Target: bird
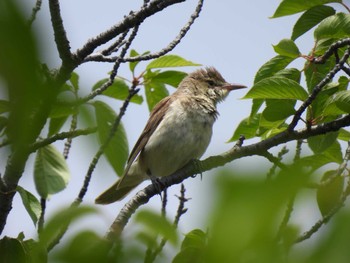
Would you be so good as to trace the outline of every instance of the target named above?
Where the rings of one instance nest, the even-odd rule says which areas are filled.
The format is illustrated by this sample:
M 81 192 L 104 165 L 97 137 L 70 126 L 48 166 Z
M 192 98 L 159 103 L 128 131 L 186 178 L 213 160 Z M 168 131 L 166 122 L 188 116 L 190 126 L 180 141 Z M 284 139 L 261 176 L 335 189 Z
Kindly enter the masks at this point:
M 129 156 L 123 176 L 109 188 L 94 200 L 96 204 L 109 204 L 121 200 L 132 190 L 145 180 L 170 175 L 186 165 L 192 160 L 200 158 L 206 150 L 211 140 L 213 125 L 218 116 L 217 104 L 225 99 L 230 91 L 245 88 L 246 86 L 239 84 L 231 84 L 225 81 L 221 74 L 213 67 L 206 67 L 197 70 L 187 75 L 180 83 L 174 93 L 162 99 L 152 110 L 148 121 L 144 129 L 131 152 Z

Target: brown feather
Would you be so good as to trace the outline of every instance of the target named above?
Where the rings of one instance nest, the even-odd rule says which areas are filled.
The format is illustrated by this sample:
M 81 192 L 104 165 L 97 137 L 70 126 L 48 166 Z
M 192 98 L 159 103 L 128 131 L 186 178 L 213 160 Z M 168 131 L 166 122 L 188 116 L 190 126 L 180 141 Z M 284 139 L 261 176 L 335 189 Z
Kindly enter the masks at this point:
M 163 118 L 170 105 L 172 100 L 173 100 L 173 97 L 169 96 L 160 101 L 153 109 L 150 114 L 149 120 L 148 121 L 142 133 L 136 143 L 130 154 L 127 165 L 125 169 L 123 177 L 120 180 L 118 185 L 120 185 L 123 180 L 124 177 L 127 176 L 129 170 L 132 164 L 144 148 L 148 141 L 151 136 L 156 129 Z

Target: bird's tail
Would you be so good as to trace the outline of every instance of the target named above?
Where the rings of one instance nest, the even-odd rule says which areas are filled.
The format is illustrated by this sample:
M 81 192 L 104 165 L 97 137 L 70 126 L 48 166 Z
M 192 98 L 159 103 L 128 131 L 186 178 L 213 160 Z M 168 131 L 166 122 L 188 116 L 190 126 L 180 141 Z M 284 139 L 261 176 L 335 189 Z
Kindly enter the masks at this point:
M 143 181 L 145 180 L 145 177 L 139 175 L 133 174 L 128 173 L 121 178 L 99 196 L 95 199 L 95 203 L 98 204 L 108 204 L 121 200 L 132 190 L 136 187 Z

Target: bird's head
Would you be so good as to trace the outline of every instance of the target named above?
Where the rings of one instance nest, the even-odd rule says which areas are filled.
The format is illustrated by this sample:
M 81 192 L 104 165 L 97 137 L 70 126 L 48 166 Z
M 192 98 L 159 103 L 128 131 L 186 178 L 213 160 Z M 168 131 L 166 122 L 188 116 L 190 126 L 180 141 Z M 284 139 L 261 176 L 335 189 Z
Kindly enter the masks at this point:
M 222 76 L 215 68 L 211 67 L 206 67 L 208 68 L 200 69 L 190 74 L 186 77 L 185 82 L 189 81 L 193 84 L 188 83 L 188 85 L 183 85 L 195 96 L 204 96 L 210 99 L 215 103 L 222 101 L 228 94 L 232 90 L 246 88 L 246 86 L 239 84 L 233 84 L 226 82 Z

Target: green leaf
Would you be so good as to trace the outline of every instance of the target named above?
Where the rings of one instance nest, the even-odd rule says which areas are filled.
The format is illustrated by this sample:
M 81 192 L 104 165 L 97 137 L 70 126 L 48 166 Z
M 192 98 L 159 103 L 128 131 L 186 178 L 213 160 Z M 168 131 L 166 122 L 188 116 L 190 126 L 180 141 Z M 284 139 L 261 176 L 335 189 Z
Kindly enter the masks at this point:
M 206 243 L 207 239 L 206 235 L 202 230 L 198 229 L 194 229 L 186 235 L 182 243 L 180 252 L 176 255 L 172 262 L 175 263 L 182 263 L 187 262 L 189 263 L 204 262 L 204 249 L 206 249 Z
M 252 102 L 251 112 L 249 117 L 249 121 L 250 120 L 255 117 L 265 100 L 261 99 L 253 99 Z
M 58 118 L 67 117 L 69 116 L 77 113 L 77 109 L 76 107 L 60 104 L 54 104 L 51 109 L 51 111 L 49 115 L 50 118 Z
M 189 247 L 196 248 L 204 248 L 206 244 L 207 239 L 207 235 L 202 230 L 198 229 L 195 229 L 193 230 L 187 234 L 186 235 L 182 243 L 181 248 L 182 249 Z
M 273 58 L 264 64 L 258 71 L 255 76 L 254 83 L 255 84 L 260 81 L 268 77 L 272 77 L 274 74 L 283 69 L 291 63 L 294 59 L 294 58 L 278 55 Z
M 52 145 L 48 145 L 38 149 L 36 156 L 34 167 L 34 180 L 37 191 L 42 198 L 47 199 L 51 195 L 61 191 L 66 188 L 70 178 L 70 174 L 65 160 L 62 154 L 56 150 L 56 148 Z
M 22 238 L 22 244 L 24 248 L 26 255 L 27 261 L 25 262 L 36 263 L 47 263 L 48 261 L 48 253 L 47 249 L 38 242 L 32 239 L 24 240 Z
M 338 139 L 344 141 L 348 142 L 350 139 L 350 132 L 345 129 L 343 129 L 343 128 L 339 130 Z
M 128 157 L 129 151 L 127 138 L 126 133 L 123 126 L 121 122 L 120 122 L 114 135 L 110 141 L 105 149 L 104 154 L 116 173 L 121 177 L 124 171 L 124 167 Z M 94 104 L 98 130 L 99 140 L 101 144 L 104 144 L 109 137 L 112 127 L 116 120 L 117 116 L 113 109 L 103 102 L 97 100 Z
M 338 13 L 336 14 L 331 16 L 323 20 L 315 30 L 314 33 L 315 40 L 318 41 L 322 39 L 331 38 L 338 38 L 336 39 L 349 37 L 350 33 L 350 15 L 348 14 L 342 13 Z
M 62 209 L 53 215 L 51 217 L 46 223 L 44 229 L 40 232 L 39 239 L 40 244 L 45 247 L 49 246 L 51 242 L 55 240 L 62 230 L 63 229 L 67 228 L 67 226 L 82 217 L 91 214 L 96 213 L 95 209 L 91 207 L 82 206 L 76 207 L 78 206 L 72 206 L 68 208 Z
M 128 97 L 129 93 L 129 88 L 125 81 L 120 78 L 116 78 L 113 84 L 110 86 L 104 91 L 100 94 L 116 99 L 125 101 L 124 100 Z M 135 95 L 134 95 L 130 101 L 137 104 L 141 104 L 143 101 L 143 97 L 137 94 Z M 95 90 L 99 88 L 105 83 L 109 80 L 107 79 L 103 79 L 99 81 L 93 86 L 92 90 Z
M 284 120 L 288 117 L 294 114 L 295 112 L 294 106 L 296 101 L 294 100 L 282 100 L 284 101 L 278 100 L 273 100 L 268 102 L 267 105 L 262 114 L 265 119 L 272 122 L 275 121 Z
M 258 134 L 260 134 L 268 132 L 268 130 L 277 129 L 275 128 L 280 128 L 280 126 L 284 123 L 284 119 L 276 120 L 269 120 L 265 118 L 263 114 L 262 113 L 259 122 L 259 129 Z M 265 128 L 265 132 L 263 129 L 260 128 Z
M 98 235 L 91 230 L 89 231 L 84 230 L 77 233 L 71 240 L 64 242 L 64 246 L 56 256 L 55 260 L 51 261 L 58 262 L 87 262 L 97 262 L 102 263 L 113 262 L 111 259 L 111 250 L 110 243 L 108 240 L 98 236 Z M 116 258 L 120 258 L 118 255 Z M 127 260 L 130 260 L 129 256 Z M 117 260 L 113 261 L 117 263 Z
M 321 153 L 323 152 L 335 142 L 338 136 L 338 132 L 329 132 L 331 133 L 326 133 L 328 134 L 314 136 L 307 139 L 310 149 L 316 154 Z
M 20 194 L 22 201 L 23 204 L 25 208 L 32 220 L 34 224 L 35 226 L 41 214 L 41 207 L 40 203 L 36 197 L 28 191 L 21 187 L 22 186 L 17 186 L 16 191 Z
M 68 117 L 69 116 L 62 116 L 64 117 L 56 118 L 50 118 L 49 129 L 48 135 L 49 137 L 55 135 L 53 134 L 57 134 L 61 129 L 65 122 L 67 121 Z
M 164 98 L 169 95 L 169 93 L 164 84 L 162 84 L 155 82 L 152 82 L 145 84 L 145 90 L 146 98 L 149 110 L 150 112 L 158 102 Z
M 272 17 L 273 18 L 274 18 L 291 15 L 294 14 L 307 10 L 315 6 L 322 5 L 328 3 L 339 3 L 343 0 L 314 0 L 310 1 L 300 0 L 283 0 L 280 4 Z
M 0 261 L 4 263 L 13 263 L 25 263 L 27 262 L 25 252 L 21 242 L 18 239 L 10 238 L 6 236 L 0 240 L 0 253 L 1 257 Z
M 287 69 L 283 69 L 274 74 L 275 77 L 282 77 L 290 79 L 295 81 L 299 83 L 300 83 L 301 76 L 301 72 L 298 69 L 294 68 L 285 68 Z
M 134 62 L 129 62 L 129 67 L 131 72 L 134 73 L 134 71 L 136 67 L 139 62 L 140 61 L 136 61 Z M 135 50 L 133 48 L 130 52 L 130 57 L 135 57 L 139 55 L 139 53 Z
M 350 113 L 350 91 L 348 90 L 344 90 L 346 91 L 340 91 L 334 94 L 333 95 L 327 102 L 327 107 L 332 104 L 335 104 L 337 108 L 338 108 L 344 112 L 346 113 Z
M 335 64 L 334 60 L 328 60 L 323 64 L 318 64 L 307 62 L 306 61 L 305 70 L 305 75 L 308 91 L 311 93 L 314 88 L 324 79 L 329 72 L 334 66 Z
M 7 126 L 8 122 L 8 119 L 6 117 L 0 116 L 0 134 L 2 130 L 3 132 L 3 129 Z
M 157 68 L 177 67 L 194 66 L 199 66 L 202 64 L 198 64 L 187 60 L 179 56 L 175 55 L 166 55 L 164 56 L 163 56 L 154 60 L 148 64 L 146 68 L 147 70 Z
M 321 184 L 321 185 L 317 190 L 317 201 L 318 207 L 322 215 L 322 216 L 326 216 L 339 202 L 343 191 L 344 185 L 344 177 L 337 175 L 336 176 L 337 172 L 336 170 L 332 170 L 324 173 L 323 178 L 322 176 L 321 182 L 324 182 L 328 180 L 332 181 L 325 184 Z M 332 178 L 334 179 L 329 179 Z
M 337 115 L 350 112 L 350 105 L 349 107 L 350 99 L 350 91 L 346 90 L 345 90 L 334 93 L 331 97 L 330 96 L 324 104 L 324 109 L 323 114 L 326 115 Z
M 293 28 L 293 32 L 291 38 L 292 40 L 296 40 L 297 38 L 305 33 L 318 24 L 323 20 L 328 17 L 335 14 L 335 10 L 331 7 L 322 5 L 312 7 L 303 14 L 301 16 L 296 23 Z
M 183 72 L 177 71 L 163 71 L 153 77 L 152 78 L 152 82 L 157 82 L 161 84 L 167 84 L 176 88 L 177 88 L 180 83 L 187 75 L 188 74 Z
M 334 143 L 323 152 L 323 155 L 329 159 L 329 162 L 333 162 L 339 164 L 343 162 L 343 155 L 342 150 L 340 144 L 336 139 L 334 142 Z
M 175 228 L 173 224 L 172 224 L 163 216 L 156 213 L 152 211 L 146 210 L 142 210 L 137 213 L 135 219 L 138 223 L 140 223 L 146 227 L 152 233 L 159 234 L 163 237 L 167 239 L 170 243 L 174 245 L 177 243 L 178 239 L 177 233 Z
M 133 62 L 129 62 L 129 66 L 131 73 L 132 71 L 133 77 L 134 75 L 136 66 L 141 62 L 139 61 L 135 61 Z M 130 52 L 130 57 L 135 57 L 141 55 L 135 50 L 133 48 Z M 141 54 L 143 55 L 141 56 L 149 54 L 151 52 L 147 51 Z
M 299 100 L 304 101 L 308 96 L 307 92 L 295 81 L 291 80 L 287 78 L 279 77 L 270 77 L 262 80 L 255 84 L 248 92 L 244 97 L 244 99 L 295 99 Z
M 79 89 L 79 75 L 77 73 L 73 72 L 72 72 L 71 76 L 70 81 L 75 90 L 78 91 Z
M 233 135 L 229 141 L 227 142 L 233 142 L 238 140 L 242 134 L 247 139 L 248 139 L 256 137 L 256 134 L 259 127 L 260 114 L 257 114 L 253 117 L 255 118 L 246 118 L 240 122 Z
M 323 118 L 323 117 L 328 116 L 336 115 L 339 114 L 333 111 L 329 111 L 332 104 L 327 109 L 327 106 L 329 102 L 329 98 L 333 96 L 333 94 L 337 92 L 339 88 L 343 87 L 337 83 L 329 83 L 329 84 L 325 86 L 312 103 L 311 105 L 311 109 L 308 110 L 308 113 L 307 118 L 310 119 L 314 119 L 322 116 L 322 122 L 323 121 L 327 121 L 327 120 Z M 333 104 L 336 110 L 339 111 L 337 107 Z
M 282 125 L 281 122 L 274 122 L 276 123 L 271 123 L 270 126 L 276 126 L 268 129 L 260 135 L 261 139 L 263 139 L 263 140 L 274 136 L 286 130 L 288 126 L 282 122 Z M 260 121 L 260 125 L 266 125 L 266 120 L 265 123 L 261 122 Z M 260 128 L 261 130 L 261 127 Z
M 7 112 L 11 111 L 10 110 L 10 102 L 5 100 L 0 100 L 0 114 Z
M 307 156 L 302 158 L 295 164 L 301 167 L 311 167 L 313 171 L 317 170 L 321 167 L 330 163 L 335 163 L 339 164 L 343 162 L 342 150 L 338 141 L 336 141 L 322 153 L 318 154 L 312 154 L 311 156 Z
M 273 46 L 275 52 L 282 56 L 284 56 L 292 58 L 297 58 L 300 56 L 300 52 L 298 48 L 294 42 L 292 41 L 294 40 L 286 39 L 282 39 L 278 44 Z

